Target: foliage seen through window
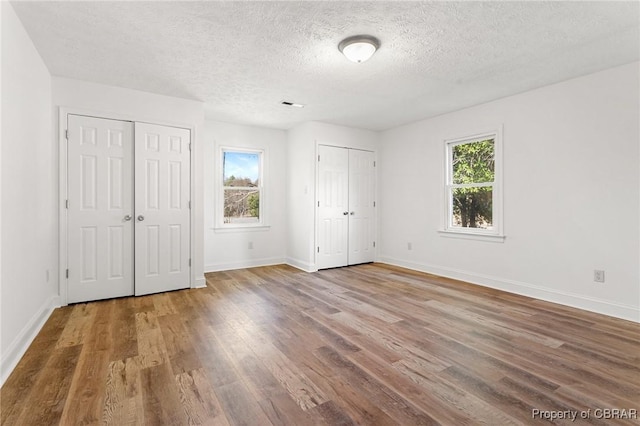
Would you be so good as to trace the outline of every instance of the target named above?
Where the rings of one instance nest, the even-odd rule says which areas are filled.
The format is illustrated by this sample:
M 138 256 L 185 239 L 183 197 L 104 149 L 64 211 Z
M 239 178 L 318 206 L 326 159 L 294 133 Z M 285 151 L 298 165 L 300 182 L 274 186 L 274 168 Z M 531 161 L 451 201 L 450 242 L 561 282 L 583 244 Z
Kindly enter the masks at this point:
M 495 152 L 494 139 L 484 140 L 458 144 L 450 146 L 450 172 L 449 195 L 452 210 L 450 220 L 450 226 L 464 228 L 493 229 L 493 193 L 495 177 Z

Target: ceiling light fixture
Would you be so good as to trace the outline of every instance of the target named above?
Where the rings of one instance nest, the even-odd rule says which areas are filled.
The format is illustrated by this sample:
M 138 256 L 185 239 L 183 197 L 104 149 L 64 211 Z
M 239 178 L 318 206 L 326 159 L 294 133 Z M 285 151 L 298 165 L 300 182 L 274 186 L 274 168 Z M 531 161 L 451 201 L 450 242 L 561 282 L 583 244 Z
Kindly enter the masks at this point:
M 380 43 L 378 39 L 369 35 L 355 35 L 347 38 L 340 42 L 338 46 L 339 50 L 350 60 L 357 63 L 363 62 L 371 58 L 371 57 L 379 47 Z

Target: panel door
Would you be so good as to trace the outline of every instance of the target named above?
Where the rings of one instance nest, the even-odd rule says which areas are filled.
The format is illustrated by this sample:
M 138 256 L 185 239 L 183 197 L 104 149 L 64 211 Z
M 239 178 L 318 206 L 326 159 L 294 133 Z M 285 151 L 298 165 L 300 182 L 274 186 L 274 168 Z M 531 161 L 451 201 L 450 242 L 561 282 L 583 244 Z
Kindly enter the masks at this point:
M 135 123 L 135 255 L 136 259 L 135 276 L 135 294 L 139 295 L 188 288 L 190 284 L 190 199 L 190 130 L 144 123 Z
M 133 256 L 133 194 L 131 185 L 133 173 L 133 123 L 75 115 L 69 115 L 67 124 L 68 134 L 67 161 L 68 202 L 67 221 L 68 243 L 68 302 L 71 303 L 132 295 L 134 291 Z
M 349 256 L 348 261 L 349 265 L 371 262 L 375 260 L 374 243 L 375 219 L 374 198 L 375 191 L 374 186 L 374 152 L 350 149 L 349 154 L 349 215 L 348 238 Z
M 319 269 L 343 266 L 348 265 L 348 255 L 349 187 L 348 180 L 349 154 L 347 149 L 320 145 L 319 150 L 318 175 L 319 182 L 318 193 L 318 244 L 316 261 Z

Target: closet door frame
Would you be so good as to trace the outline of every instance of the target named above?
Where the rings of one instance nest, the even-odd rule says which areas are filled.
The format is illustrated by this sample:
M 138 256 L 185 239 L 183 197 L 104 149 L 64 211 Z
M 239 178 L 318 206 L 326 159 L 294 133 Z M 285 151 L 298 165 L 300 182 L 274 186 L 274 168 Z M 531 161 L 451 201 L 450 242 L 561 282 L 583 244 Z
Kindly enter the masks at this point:
M 190 258 L 194 259 L 196 241 L 195 234 L 195 215 L 194 202 L 197 198 L 195 192 L 195 166 L 194 146 L 196 127 L 190 124 L 171 122 L 126 114 L 106 112 L 80 108 L 60 106 L 58 110 L 58 157 L 59 171 L 58 175 L 59 185 L 58 209 L 59 213 L 59 240 L 58 251 L 59 257 L 58 268 L 59 296 L 60 306 L 68 306 L 68 282 L 67 278 L 68 260 L 68 233 L 66 201 L 68 197 L 67 166 L 67 125 L 68 115 L 79 115 L 105 119 L 147 123 L 186 129 L 190 131 L 190 141 L 192 148 L 190 152 L 190 160 L 191 164 L 190 171 L 190 197 L 191 201 L 190 218 Z M 190 274 L 190 288 L 197 288 L 197 281 L 192 263 Z
M 313 209 L 314 236 L 313 247 L 313 268 L 307 272 L 315 272 L 319 270 L 318 265 L 318 252 L 317 250 L 320 239 L 319 237 L 318 208 L 320 189 L 319 163 L 318 158 L 321 145 L 330 147 L 339 148 L 372 152 L 375 164 L 373 172 L 374 174 L 374 187 L 373 191 L 374 195 L 375 205 L 373 218 L 374 224 L 373 238 L 377 243 L 378 239 L 377 213 L 378 211 L 377 204 L 378 196 L 377 149 L 364 146 L 342 145 L 334 143 L 315 140 L 315 154 L 314 158 L 315 170 L 314 176 L 315 182 L 315 189 Z M 374 248 L 374 262 L 378 259 L 378 244 Z

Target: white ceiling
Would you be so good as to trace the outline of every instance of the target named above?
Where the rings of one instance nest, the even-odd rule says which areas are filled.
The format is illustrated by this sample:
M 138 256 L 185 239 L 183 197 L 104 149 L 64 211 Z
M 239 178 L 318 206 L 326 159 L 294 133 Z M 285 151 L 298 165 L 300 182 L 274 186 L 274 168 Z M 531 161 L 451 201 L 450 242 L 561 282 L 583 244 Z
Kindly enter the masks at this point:
M 470 106 L 640 59 L 640 2 L 371 2 L 314 1 L 262 2 L 233 1 L 185 2 L 19 2 L 12 3 L 52 75 L 67 77 L 203 101 L 207 118 L 284 129 L 309 120 L 380 130 Z M 342 56 L 336 47 L 344 37 L 364 33 L 380 38 L 381 48 L 370 61 L 356 65 Z M 306 104 L 302 110 L 279 105 L 281 99 Z

